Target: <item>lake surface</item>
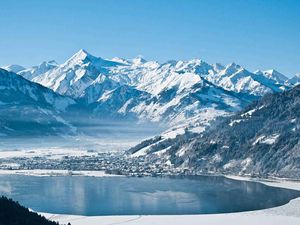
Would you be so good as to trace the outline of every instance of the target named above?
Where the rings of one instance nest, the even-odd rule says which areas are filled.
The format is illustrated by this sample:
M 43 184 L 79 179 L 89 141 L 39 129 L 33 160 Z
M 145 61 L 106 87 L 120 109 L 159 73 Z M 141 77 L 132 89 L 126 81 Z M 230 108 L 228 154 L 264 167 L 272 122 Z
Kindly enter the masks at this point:
M 220 213 L 237 212 L 267 208 L 282 205 L 289 202 L 293 198 L 300 197 L 300 192 L 291 190 L 271 187 L 259 183 L 233 180 L 222 177 L 202 176 L 176 177 L 166 177 L 162 178 L 148 177 L 139 178 L 135 177 L 85 177 L 75 176 L 53 177 L 41 177 L 14 175 L 0 175 L 0 194 L 5 195 L 36 211 L 63 214 L 73 214 L 90 216 L 101 215 L 152 215 L 175 214 L 197 214 Z

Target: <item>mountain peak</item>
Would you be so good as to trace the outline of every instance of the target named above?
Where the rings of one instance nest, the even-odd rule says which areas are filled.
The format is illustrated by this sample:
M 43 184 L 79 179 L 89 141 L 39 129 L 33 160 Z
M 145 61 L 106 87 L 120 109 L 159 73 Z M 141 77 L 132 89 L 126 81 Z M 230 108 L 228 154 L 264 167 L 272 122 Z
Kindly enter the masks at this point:
M 220 73 L 224 75 L 225 74 L 231 74 L 235 73 L 240 70 L 243 69 L 241 66 L 233 62 L 232 63 L 226 66 L 225 69 Z
M 51 60 L 47 61 L 43 61 L 39 66 L 39 67 L 48 66 L 58 66 L 58 63 L 54 60 Z
M 90 55 L 85 49 L 80 49 L 77 53 L 76 52 L 74 56 L 81 58 L 85 58 Z
M 220 63 L 215 63 L 214 65 L 213 63 L 213 67 L 216 71 L 220 71 L 225 69 L 225 67 Z
M 282 75 L 281 73 L 274 69 L 270 69 L 263 72 L 266 74 L 277 75 L 279 74 Z
M 80 49 L 78 52 L 78 53 L 89 54 L 85 49 Z
M 276 70 L 274 69 L 271 69 L 264 71 L 272 74 L 276 73 L 280 73 Z
M 233 62 L 228 65 L 226 66 L 229 68 L 240 68 L 242 67 L 234 62 Z
M 46 62 L 49 64 L 54 64 L 58 65 L 58 63 L 54 60 L 50 60 Z
M 254 74 L 261 75 L 263 75 L 263 71 L 258 69 L 259 70 L 254 71 Z
M 18 73 L 19 72 L 23 70 L 24 70 L 26 69 L 22 66 L 14 64 L 10 65 L 2 67 L 1 68 L 10 72 Z
M 114 57 L 109 60 L 111 61 L 123 64 L 127 65 L 131 63 L 127 60 L 127 59 L 119 57 Z
M 147 62 L 142 56 L 138 56 L 136 57 L 131 60 L 133 64 L 142 64 Z
M 293 85 L 298 85 L 300 82 L 300 73 L 296 73 L 293 77 L 288 80 L 288 84 L 289 83 Z
M 274 69 L 269 69 L 271 70 L 267 70 L 263 72 L 265 76 L 278 82 L 284 82 L 288 80 L 288 78 L 286 76 Z
M 80 61 L 78 62 L 82 61 L 81 62 L 87 59 L 92 60 L 98 58 L 94 56 L 89 53 L 84 49 L 81 49 L 76 53 L 68 60 L 66 61 L 69 62 L 77 62 Z
M 206 62 L 201 59 L 195 58 L 188 61 L 191 63 L 199 64 L 206 63 Z

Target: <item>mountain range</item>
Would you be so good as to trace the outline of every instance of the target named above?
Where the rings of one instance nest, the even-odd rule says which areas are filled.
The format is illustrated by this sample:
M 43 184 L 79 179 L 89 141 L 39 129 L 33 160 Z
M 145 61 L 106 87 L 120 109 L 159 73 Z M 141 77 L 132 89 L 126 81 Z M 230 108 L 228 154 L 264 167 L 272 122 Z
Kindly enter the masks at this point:
M 32 82 L 37 83 L 52 90 L 56 93 L 73 99 L 90 115 L 96 118 L 122 119 L 126 120 L 130 119 L 141 122 L 152 122 L 174 127 L 190 121 L 204 126 L 209 121 L 219 116 L 226 115 L 239 110 L 254 100 L 268 93 L 280 92 L 288 89 L 299 82 L 297 76 L 291 79 L 274 70 L 251 72 L 234 63 L 226 66 L 217 63 L 211 65 L 201 60 L 196 59 L 188 61 L 169 61 L 165 63 L 159 63 L 155 61 L 147 61 L 140 57 L 128 60 L 120 58 L 106 59 L 94 56 L 81 49 L 64 63 L 58 64 L 53 60 L 28 68 L 17 65 L 2 67 L 6 70 L 14 72 Z

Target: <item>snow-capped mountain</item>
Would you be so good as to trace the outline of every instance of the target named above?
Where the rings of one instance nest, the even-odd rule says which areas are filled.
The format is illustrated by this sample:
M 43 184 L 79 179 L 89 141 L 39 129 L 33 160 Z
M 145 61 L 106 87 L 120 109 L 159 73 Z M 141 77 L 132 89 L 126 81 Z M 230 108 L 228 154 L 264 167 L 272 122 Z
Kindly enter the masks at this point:
M 155 157 L 168 164 L 172 164 L 176 167 L 191 168 L 199 172 L 218 172 L 234 174 L 243 174 L 264 176 L 271 175 L 295 178 L 300 178 L 300 138 L 300 106 L 300 86 L 297 86 L 292 89 L 284 92 L 266 96 L 250 105 L 240 112 L 231 117 L 223 119 L 212 126 L 203 133 L 196 135 L 186 130 L 174 139 L 165 139 L 161 136 L 146 141 L 131 149 L 129 152 L 133 157 L 138 156 Z
M 15 136 L 20 135 L 28 135 L 33 134 L 38 135 L 42 134 L 45 135 L 58 133 L 59 131 L 68 133 L 74 131 L 74 128 L 60 115 L 70 106 L 76 102 L 73 99 L 59 95 L 51 90 L 40 85 L 29 81 L 18 75 L 12 72 L 9 72 L 3 69 L 0 69 L 0 87 L 1 91 L 0 98 L 0 132 L 1 136 L 11 135 Z
M 15 65 L 10 65 L 1 67 L 1 68 L 10 72 L 18 73 L 19 72 L 24 70 L 26 69 L 22 66 L 14 64 Z
M 259 70 L 255 72 L 256 74 L 265 76 L 267 78 L 271 80 L 273 80 L 278 84 L 285 84 L 285 82 L 289 79 L 286 76 L 277 71 L 273 69 L 270 70 L 262 71 Z
M 21 70 L 17 72 L 15 73 L 17 73 L 25 78 L 29 80 L 33 80 L 36 77 L 40 75 L 45 73 L 50 70 L 57 67 L 59 65 L 53 60 L 49 61 L 45 61 L 40 64 L 41 65 L 31 67 L 31 68 Z
M 224 88 L 224 89 L 233 91 L 239 93 L 245 93 L 250 94 L 256 96 L 262 96 L 266 94 L 266 93 L 279 92 L 287 89 L 285 83 L 278 83 L 274 80 L 269 77 L 267 77 L 265 73 L 252 73 L 239 65 L 232 63 L 226 67 L 214 76 L 210 76 L 206 78 L 215 84 Z
M 81 97 L 86 88 L 90 86 L 102 73 L 107 73 L 108 71 L 105 67 L 113 67 L 119 64 L 119 63 L 102 59 L 93 56 L 89 54 L 84 50 L 81 50 L 64 63 L 32 79 L 33 82 L 39 83 L 51 89 L 60 94 L 71 96 L 76 98 Z
M 258 73 L 252 73 L 234 63 L 226 66 L 217 63 L 212 65 L 198 59 L 187 61 L 170 61 L 161 64 L 155 61 L 147 61 L 141 57 L 131 59 L 113 58 L 109 60 L 93 56 L 84 50 L 80 50 L 63 64 L 59 65 L 52 63 L 43 63 L 39 66 L 17 72 L 26 78 L 51 89 L 60 94 L 72 97 L 88 104 L 92 113 L 98 116 L 104 112 L 108 112 L 117 117 L 135 117 L 139 120 L 170 123 L 177 125 L 188 119 L 197 117 L 199 118 L 204 109 L 221 109 L 227 113 L 235 110 L 267 93 L 279 92 L 289 88 L 282 80 L 284 76 L 275 71 Z M 119 93 L 120 101 L 116 97 Z M 204 92 L 207 89 L 211 91 Z M 220 112 L 215 114 L 224 114 Z M 224 107 L 221 106 L 221 101 Z
M 292 85 L 295 85 L 300 84 L 300 73 L 297 73 L 297 74 L 288 80 L 288 83 Z

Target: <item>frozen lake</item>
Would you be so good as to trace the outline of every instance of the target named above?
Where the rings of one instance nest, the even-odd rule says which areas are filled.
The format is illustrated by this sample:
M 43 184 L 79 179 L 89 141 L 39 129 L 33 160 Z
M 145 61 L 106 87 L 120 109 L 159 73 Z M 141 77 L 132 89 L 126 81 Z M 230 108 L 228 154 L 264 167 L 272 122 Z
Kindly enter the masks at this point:
M 5 195 L 36 211 L 63 214 L 71 214 L 91 216 L 102 215 L 149 215 L 204 214 L 237 212 L 261 209 L 278 206 L 287 203 L 292 199 L 300 196 L 300 192 L 291 190 L 272 187 L 259 183 L 244 181 L 239 181 L 221 177 L 205 176 L 173 177 L 144 177 L 140 178 L 134 177 L 85 177 L 75 176 L 45 177 L 13 175 L 0 175 L 0 194 Z

